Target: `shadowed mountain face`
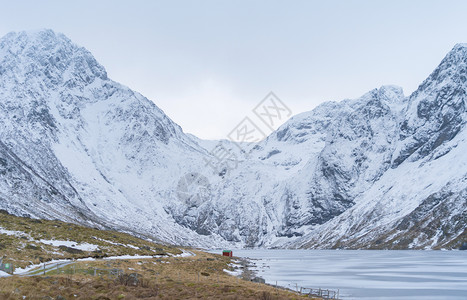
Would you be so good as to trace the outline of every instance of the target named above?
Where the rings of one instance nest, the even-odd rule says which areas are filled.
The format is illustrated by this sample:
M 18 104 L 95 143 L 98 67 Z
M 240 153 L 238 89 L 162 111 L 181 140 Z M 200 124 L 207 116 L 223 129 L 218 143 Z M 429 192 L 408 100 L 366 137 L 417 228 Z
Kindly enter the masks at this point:
M 0 40 L 0 207 L 14 214 L 45 218 L 55 218 L 95 226 L 123 230 L 173 243 L 209 247 L 216 245 L 331 248 L 457 248 L 465 241 L 467 169 L 465 94 L 466 90 L 467 46 L 457 45 L 411 96 L 405 97 L 399 87 L 386 86 L 370 91 L 359 99 L 324 103 L 312 111 L 295 116 L 259 144 L 250 147 L 248 158 L 242 158 L 237 167 L 227 172 L 217 172 L 205 163 L 216 159 L 204 145 L 208 143 L 186 134 L 153 103 L 141 95 L 109 79 L 105 70 L 86 49 L 77 46 L 62 34 L 46 31 L 11 33 Z M 223 161 L 218 169 L 226 170 L 229 162 Z

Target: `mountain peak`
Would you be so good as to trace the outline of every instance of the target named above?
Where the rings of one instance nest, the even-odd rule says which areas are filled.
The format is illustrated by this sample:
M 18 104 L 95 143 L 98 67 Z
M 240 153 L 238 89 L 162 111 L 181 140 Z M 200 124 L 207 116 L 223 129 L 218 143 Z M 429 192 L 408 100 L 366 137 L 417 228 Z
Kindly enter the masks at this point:
M 85 83 L 90 83 L 97 77 L 103 79 L 107 79 L 107 75 L 104 67 L 99 64 L 88 50 L 75 44 L 63 34 L 55 32 L 49 29 L 12 32 L 0 39 L 0 74 L 5 78 L 9 78 L 17 82 L 21 79 L 26 81 L 29 79 L 44 79 L 44 76 L 54 84 L 64 83 L 73 77 L 84 79 Z
M 65 38 L 67 39 L 65 35 L 60 33 L 56 33 L 55 30 L 43 28 L 45 29 L 27 30 L 16 32 L 11 32 L 6 36 L 26 36 L 31 39 L 40 39 L 61 38 Z
M 20 54 L 17 52 L 28 46 L 34 45 L 39 48 L 35 50 L 50 49 L 49 47 L 54 46 L 58 44 L 65 44 L 72 45 L 73 43 L 65 35 L 60 33 L 56 33 L 50 29 L 42 29 L 40 30 L 32 30 L 16 32 L 11 32 L 6 35 L 0 39 L 0 48 L 4 48 L 6 47 L 10 48 L 9 50 L 16 54 Z M 11 47 L 15 45 L 20 47 Z
M 467 44 L 465 43 L 457 43 L 452 49 L 446 56 L 441 63 L 440 66 L 444 63 L 448 63 L 450 65 L 455 64 L 455 65 L 459 64 L 466 63 L 467 59 Z
M 460 49 L 467 49 L 467 43 L 460 43 L 456 44 L 453 48 L 453 50 Z

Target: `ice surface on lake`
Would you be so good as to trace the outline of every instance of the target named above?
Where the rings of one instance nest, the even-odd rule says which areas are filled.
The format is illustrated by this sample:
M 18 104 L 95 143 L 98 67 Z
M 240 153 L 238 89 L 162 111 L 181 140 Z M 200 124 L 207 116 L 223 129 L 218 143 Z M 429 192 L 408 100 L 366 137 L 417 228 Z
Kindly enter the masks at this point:
M 267 283 L 283 286 L 295 289 L 297 283 L 299 287 L 318 288 L 340 290 L 340 298 L 346 299 L 467 299 L 467 251 L 403 251 L 359 250 L 355 251 L 345 250 L 233 250 L 234 256 L 246 257 L 251 258 L 256 265 L 257 275 L 265 279 Z

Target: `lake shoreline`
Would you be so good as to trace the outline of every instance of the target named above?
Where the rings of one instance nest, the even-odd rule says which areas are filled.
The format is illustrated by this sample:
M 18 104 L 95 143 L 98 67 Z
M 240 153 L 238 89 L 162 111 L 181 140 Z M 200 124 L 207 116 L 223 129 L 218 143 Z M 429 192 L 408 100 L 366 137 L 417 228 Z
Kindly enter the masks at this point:
M 248 260 L 247 269 L 256 277 L 264 278 L 267 285 L 281 287 L 296 293 L 302 287 L 340 291 L 340 299 L 456 299 L 464 299 L 467 292 L 467 285 L 461 284 L 467 282 L 467 252 L 457 250 L 453 251 L 397 250 L 286 250 L 279 249 L 269 250 L 248 250 L 238 249 L 233 251 L 236 257 Z

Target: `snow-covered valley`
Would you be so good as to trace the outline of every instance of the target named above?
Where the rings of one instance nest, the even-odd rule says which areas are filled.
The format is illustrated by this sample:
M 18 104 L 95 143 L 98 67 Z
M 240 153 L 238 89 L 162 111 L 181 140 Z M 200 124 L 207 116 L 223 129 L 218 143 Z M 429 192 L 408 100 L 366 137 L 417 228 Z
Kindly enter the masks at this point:
M 372 90 L 358 99 L 324 103 L 312 111 L 296 115 L 258 144 L 246 146 L 248 153 L 235 161 L 236 168 L 229 168 L 230 161 L 221 161 L 216 170 L 205 163 L 217 159 L 211 149 L 218 141 L 204 141 L 187 134 L 150 100 L 107 77 L 106 71 L 87 50 L 76 45 L 63 35 L 49 30 L 11 33 L 0 40 L 0 208 L 14 214 L 69 221 L 95 227 L 116 229 L 169 243 L 210 248 L 214 245 L 244 247 L 425 249 L 458 248 L 467 242 L 467 156 L 466 107 L 467 45 L 458 44 L 411 96 L 405 96 L 397 86 L 385 86 Z M 234 149 L 232 142 L 222 141 L 224 147 Z

